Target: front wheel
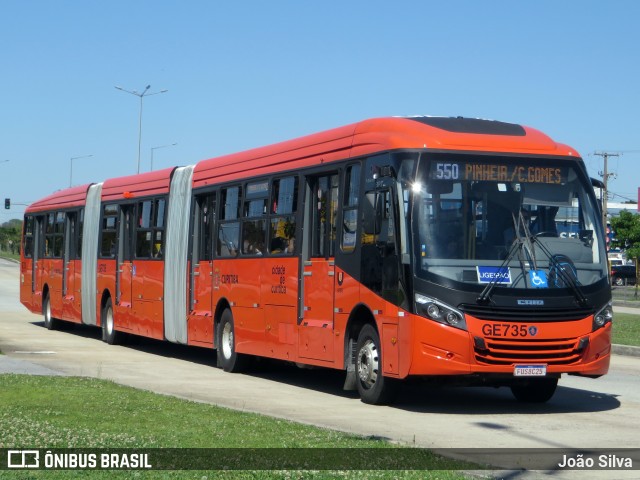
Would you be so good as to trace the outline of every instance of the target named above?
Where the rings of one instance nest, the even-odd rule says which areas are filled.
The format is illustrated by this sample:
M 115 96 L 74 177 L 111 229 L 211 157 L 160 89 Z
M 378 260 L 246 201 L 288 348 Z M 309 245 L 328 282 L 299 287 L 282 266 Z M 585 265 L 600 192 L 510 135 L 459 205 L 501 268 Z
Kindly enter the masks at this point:
M 511 390 L 514 396 L 518 401 L 526 403 L 543 403 L 548 401 L 554 394 L 557 387 L 558 379 L 556 378 L 533 378 L 524 384 L 511 386 Z
M 363 403 L 380 405 L 387 404 L 393 401 L 398 392 L 399 384 L 397 380 L 382 376 L 382 366 L 381 345 L 379 335 L 375 328 L 367 323 L 362 329 L 359 334 L 356 346 L 356 387 Z
M 234 373 L 243 371 L 246 367 L 248 361 L 247 356 L 236 352 L 235 332 L 232 312 L 228 308 L 223 311 L 217 330 L 217 339 L 216 343 L 218 367 L 222 367 L 223 371 Z

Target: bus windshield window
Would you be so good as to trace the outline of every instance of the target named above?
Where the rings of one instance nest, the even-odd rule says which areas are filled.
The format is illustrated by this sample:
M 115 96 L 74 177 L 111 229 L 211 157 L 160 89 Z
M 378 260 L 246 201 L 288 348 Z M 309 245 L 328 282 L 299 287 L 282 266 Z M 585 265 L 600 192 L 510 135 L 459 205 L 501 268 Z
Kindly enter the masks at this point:
M 421 158 L 414 187 L 413 218 L 418 276 L 435 279 L 434 275 L 465 283 L 483 284 L 506 261 L 506 276 L 497 286 L 521 288 L 546 288 L 566 286 L 553 274 L 561 261 L 574 273 L 578 285 L 590 285 L 606 276 L 606 257 L 600 224 L 599 210 L 586 175 L 571 161 L 439 154 Z

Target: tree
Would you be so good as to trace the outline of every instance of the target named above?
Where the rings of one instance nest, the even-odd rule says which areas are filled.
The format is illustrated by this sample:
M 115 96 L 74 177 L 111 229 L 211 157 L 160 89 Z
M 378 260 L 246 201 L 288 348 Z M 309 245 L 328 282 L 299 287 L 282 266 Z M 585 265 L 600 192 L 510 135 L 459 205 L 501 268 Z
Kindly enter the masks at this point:
M 0 225 L 0 251 L 6 251 L 15 254 L 20 244 L 20 240 L 22 229 L 22 220 L 13 219 Z
M 638 297 L 638 284 L 640 256 L 640 216 L 632 213 L 626 210 L 622 210 L 619 216 L 611 219 L 611 224 L 614 231 L 616 240 L 613 245 L 626 251 L 627 257 L 635 260 L 636 266 L 636 283 L 635 296 Z

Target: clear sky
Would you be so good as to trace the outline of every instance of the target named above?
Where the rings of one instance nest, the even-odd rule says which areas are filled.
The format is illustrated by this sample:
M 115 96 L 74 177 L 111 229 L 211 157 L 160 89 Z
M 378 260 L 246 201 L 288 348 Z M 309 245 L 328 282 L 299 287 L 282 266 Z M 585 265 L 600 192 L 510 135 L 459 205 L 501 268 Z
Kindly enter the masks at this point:
M 11 197 L 13 209 L 0 211 L 0 222 L 22 217 L 25 204 L 69 186 L 71 157 L 93 156 L 72 161 L 74 186 L 137 172 L 139 99 L 113 87 L 139 91 L 151 84 L 150 92 L 169 91 L 144 98 L 141 171 L 150 170 L 151 147 L 178 144 L 154 150 L 154 168 L 193 164 L 202 159 L 264 145 L 377 116 L 417 114 L 478 117 L 518 123 L 538 128 L 560 142 L 569 144 L 581 153 L 592 177 L 604 168 L 596 150 L 623 154 L 610 159 L 609 170 L 618 176 L 610 182 L 612 193 L 635 200 L 640 180 L 640 2 L 635 0 L 503 0 L 451 0 L 381 1 L 377 0 L 267 1 L 0 0 L 0 198 Z

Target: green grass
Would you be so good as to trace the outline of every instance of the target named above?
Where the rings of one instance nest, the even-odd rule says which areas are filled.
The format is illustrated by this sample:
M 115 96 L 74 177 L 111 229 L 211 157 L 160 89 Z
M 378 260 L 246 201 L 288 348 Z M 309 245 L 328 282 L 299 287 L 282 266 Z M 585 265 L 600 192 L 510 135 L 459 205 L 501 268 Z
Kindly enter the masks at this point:
M 135 448 L 268 448 L 395 449 L 399 455 L 410 450 L 379 440 L 352 435 L 249 413 L 245 413 L 133 389 L 102 380 L 71 377 L 47 377 L 0 374 L 0 448 Z M 474 469 L 473 465 L 453 461 L 427 452 L 430 464 L 438 470 L 422 471 L 326 471 L 322 470 L 262 471 L 133 471 L 125 472 L 103 471 L 64 471 L 0 472 L 1 478 L 99 478 L 116 475 L 120 478 L 217 478 L 221 475 L 225 478 L 374 478 L 387 479 L 398 478 L 459 479 L 466 478 L 456 469 Z
M 614 313 L 613 330 L 613 334 L 612 343 L 617 344 L 635 346 L 640 346 L 640 315 L 620 313 Z
M 20 255 L 18 254 L 12 254 L 8 252 L 4 251 L 0 252 L 0 258 L 5 258 L 14 260 L 19 261 L 20 259 Z

